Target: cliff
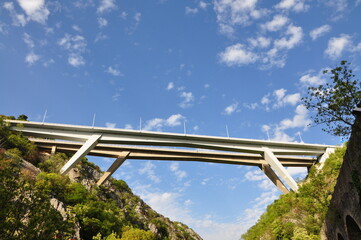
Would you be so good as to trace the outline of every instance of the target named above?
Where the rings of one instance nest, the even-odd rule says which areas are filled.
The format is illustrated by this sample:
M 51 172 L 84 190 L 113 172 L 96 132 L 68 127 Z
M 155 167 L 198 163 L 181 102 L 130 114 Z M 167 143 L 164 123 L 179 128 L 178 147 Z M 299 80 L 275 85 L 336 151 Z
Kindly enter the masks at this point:
M 344 161 L 334 190 L 326 218 L 323 230 L 323 239 L 352 240 L 361 240 L 361 232 L 360 228 L 361 224 L 361 147 L 361 111 L 356 118 L 351 136 L 347 146 L 347 150 L 344 157 Z
M 0 239 L 73 239 L 96 240 L 127 240 L 134 239 L 155 240 L 202 239 L 199 235 L 185 225 L 179 222 L 174 222 L 154 211 L 137 196 L 133 194 L 131 190 L 125 182 L 121 180 L 111 179 L 99 187 L 95 184 L 102 174 L 98 167 L 84 159 L 65 176 L 58 174 L 61 166 L 71 157 L 61 153 L 52 156 L 45 153 L 39 153 L 34 145 L 19 133 L 12 133 L 0 117 Z

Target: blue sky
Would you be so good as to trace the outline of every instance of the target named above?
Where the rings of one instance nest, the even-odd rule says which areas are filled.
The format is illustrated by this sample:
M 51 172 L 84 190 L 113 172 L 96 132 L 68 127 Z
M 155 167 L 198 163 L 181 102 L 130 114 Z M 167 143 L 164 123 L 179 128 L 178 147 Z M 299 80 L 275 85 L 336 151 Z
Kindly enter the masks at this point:
M 77 1 L 5 0 L 0 3 L 0 79 L 1 83 L 0 114 L 12 115 L 27 114 L 32 121 L 42 121 L 46 110 L 46 122 L 92 125 L 94 114 L 96 126 L 136 129 L 150 130 L 181 133 L 206 135 L 227 136 L 226 127 L 231 137 L 293 141 L 303 141 L 309 143 L 340 144 L 340 139 L 323 133 L 319 127 L 307 128 L 312 114 L 303 107 L 300 101 L 308 86 L 321 84 L 329 79 L 321 73 L 325 69 L 335 67 L 343 58 L 350 61 L 357 75 L 359 75 L 361 51 L 360 23 L 361 19 L 361 1 L 336 0 L 332 1 L 283 0 L 279 1 L 241 0 L 159 0 L 149 1 L 81 0 Z M 257 168 L 201 163 L 142 161 L 127 161 L 114 175 L 127 181 L 134 191 L 156 210 L 174 220 L 182 221 L 194 229 L 205 239 L 236 239 L 255 222 L 267 205 L 280 194 Z M 111 159 L 90 158 L 104 169 L 111 165 Z M 304 176 L 304 169 L 289 169 L 295 178 Z

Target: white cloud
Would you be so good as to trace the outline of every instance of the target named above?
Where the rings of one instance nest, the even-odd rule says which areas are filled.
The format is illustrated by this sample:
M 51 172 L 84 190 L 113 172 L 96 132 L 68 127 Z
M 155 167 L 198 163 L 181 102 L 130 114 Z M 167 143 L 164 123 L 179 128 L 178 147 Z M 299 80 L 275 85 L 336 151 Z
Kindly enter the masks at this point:
M 258 19 L 264 16 L 268 11 L 264 9 L 257 8 L 257 4 L 258 0 L 214 0 L 214 10 L 215 10 L 220 31 L 222 34 L 231 35 L 233 34 L 235 26 L 246 26 L 250 24 L 253 20 Z
M 58 43 L 61 46 L 65 49 L 71 51 L 83 52 L 86 48 L 87 44 L 85 39 L 83 36 L 79 35 L 72 36 L 68 34 L 65 34 L 64 37 L 59 40 Z
M 265 174 L 260 170 L 259 169 L 252 171 L 248 171 L 245 175 L 245 179 L 249 181 L 260 181 L 266 179 L 266 178 Z
M 124 129 L 127 129 L 132 130 L 133 128 L 134 127 L 130 124 L 125 124 Z
M 291 10 L 297 12 L 307 11 L 309 9 L 309 5 L 305 4 L 305 0 L 283 0 L 275 6 L 276 8 L 284 10 Z
M 268 95 L 263 96 L 261 100 L 261 103 L 265 105 L 267 105 L 272 101 L 269 99 L 270 95 L 271 94 L 266 94 Z
M 50 59 L 48 60 L 44 62 L 43 61 L 43 66 L 46 67 L 50 66 L 51 64 L 55 63 L 55 60 L 54 59 Z
M 207 8 L 208 4 L 206 2 L 202 1 L 200 1 L 199 4 L 199 8 L 203 9 L 204 10 Z
M 4 8 L 9 11 L 9 13 L 12 19 L 12 24 L 15 26 L 25 26 L 27 22 L 27 20 L 23 14 L 18 14 L 15 10 L 13 2 L 5 2 L 3 5 Z
M 170 169 L 176 176 L 178 181 L 180 181 L 188 175 L 187 172 L 179 169 L 179 162 L 174 162 L 170 164 Z
M 267 204 L 271 203 L 276 197 L 275 191 L 271 191 L 266 193 L 263 193 L 253 201 L 253 206 L 245 210 L 241 215 L 236 222 L 225 222 L 214 220 L 214 217 L 210 214 L 206 214 L 203 216 L 195 218 L 191 215 L 191 211 L 187 208 L 191 202 L 182 200 L 182 194 L 175 192 L 160 192 L 154 191 L 148 187 L 139 186 L 135 188 L 135 193 L 141 197 L 145 202 L 158 212 L 164 215 L 174 221 L 179 221 L 184 223 L 191 227 L 205 239 L 210 240 L 232 240 L 237 239 L 250 227 L 255 223 L 258 218 L 264 211 Z
M 249 109 L 254 110 L 259 106 L 258 103 L 244 103 L 243 105 L 244 107 Z
M 292 176 L 298 176 L 303 175 L 301 176 L 306 176 L 307 172 L 307 168 L 305 167 L 287 167 L 286 169 L 288 173 Z
M 105 124 L 107 128 L 115 128 L 116 127 L 116 123 L 106 122 Z
M 260 36 L 256 38 L 249 38 L 248 41 L 253 48 L 256 47 L 265 48 L 269 47 L 271 43 L 271 39 L 266 37 Z
M 83 57 L 80 55 L 75 53 L 71 53 L 70 55 L 69 53 L 68 59 L 68 63 L 74 67 L 79 67 L 85 65 L 85 61 Z
M 183 100 L 179 105 L 181 108 L 187 108 L 191 106 L 192 106 L 192 102 L 194 102 L 194 96 L 192 92 L 181 92 L 180 97 L 184 99 Z
M 173 114 L 175 115 L 171 115 L 168 119 L 167 118 L 165 122 L 166 126 L 173 127 L 181 125 L 181 121 L 185 119 L 181 114 Z
M 100 13 L 110 12 L 111 11 L 116 9 L 117 7 L 115 3 L 115 0 L 101 0 L 100 3 L 99 7 L 97 8 L 97 12 Z
M 0 23 L 0 33 L 5 35 L 6 34 L 8 33 L 7 26 L 5 23 L 1 22 Z
M 102 28 L 108 25 L 108 21 L 104 18 L 100 17 L 97 18 L 99 28 Z
M 26 45 L 31 49 L 35 47 L 35 46 L 34 42 L 29 34 L 25 33 L 23 35 L 23 39 Z
M 232 45 L 228 47 L 224 51 L 219 54 L 221 62 L 227 64 L 228 66 L 241 65 L 245 65 L 256 62 L 258 58 L 256 54 L 251 51 L 247 50 L 245 46 L 243 44 L 237 43 L 239 44 Z
M 120 14 L 121 18 L 126 19 L 128 15 L 128 13 L 124 11 Z
M 323 25 L 310 31 L 310 37 L 313 39 L 311 40 L 315 40 L 320 37 L 331 31 L 331 26 L 327 24 L 326 24 L 324 25 Z
M 279 49 L 291 49 L 293 48 L 300 43 L 303 37 L 303 32 L 301 27 L 297 26 L 291 25 L 288 26 L 288 27 L 285 35 L 290 37 L 289 38 L 283 37 L 281 39 L 275 40 L 275 47 Z
M 135 20 L 137 24 L 141 21 L 141 14 L 142 13 L 139 12 L 135 13 L 134 18 L 134 20 Z
M 345 34 L 341 34 L 340 37 L 335 37 L 331 38 L 328 42 L 328 46 L 326 50 L 325 49 L 325 54 L 332 59 L 334 59 L 338 58 L 342 55 L 343 51 L 350 47 L 351 43 L 351 38 L 349 35 Z
M 143 130 L 150 131 L 154 130 L 158 131 L 162 131 L 162 128 L 165 127 L 175 127 L 180 125 L 183 123 L 181 122 L 185 120 L 185 117 L 180 114 L 176 114 L 172 115 L 168 118 L 167 119 L 155 118 L 147 121 L 143 129 Z
M 273 99 L 269 98 L 272 96 L 269 94 L 268 94 L 262 97 L 261 103 L 264 105 L 268 106 L 269 104 L 273 102 L 272 108 L 276 109 L 282 107 L 289 105 L 294 106 L 300 101 L 301 97 L 300 93 L 289 94 L 285 94 L 287 93 L 287 90 L 283 88 L 275 90 L 272 92 Z
M 80 54 L 83 53 L 86 49 L 87 43 L 84 37 L 80 35 L 75 35 L 73 36 L 65 33 L 64 37 L 59 40 L 58 41 L 58 45 L 59 45 L 63 48 L 69 52 L 68 59 L 68 63 L 73 66 L 75 67 L 79 67 L 80 66 L 85 65 L 85 61 L 82 55 Z
M 95 40 L 94 41 L 95 43 L 106 39 L 109 37 L 101 32 L 99 32 L 96 36 Z
M 327 81 L 326 80 L 323 76 L 323 73 L 324 69 L 321 69 L 318 74 L 314 75 L 312 75 L 309 73 L 302 76 L 301 75 L 300 82 L 303 87 L 316 86 L 323 84 Z
M 189 206 L 193 204 L 193 202 L 189 199 L 185 201 L 184 200 L 184 205 L 187 206 Z
M 340 14 L 346 10 L 348 5 L 347 0 L 331 0 L 333 1 L 326 0 L 321 1 L 327 6 L 335 9 L 338 13 L 339 14 Z
M 185 14 L 189 15 L 193 15 L 197 13 L 198 13 L 198 9 L 196 8 L 191 8 L 187 6 L 185 8 Z
M 50 14 L 49 10 L 46 8 L 45 4 L 45 0 L 18 0 L 18 2 L 21 8 L 24 10 L 28 17 L 28 19 L 41 23 L 41 24 L 45 24 L 49 14 Z
M 270 125 L 264 125 L 262 126 L 262 130 L 263 132 L 267 132 L 267 135 L 271 133 L 270 140 L 277 141 L 292 142 L 295 138 L 291 136 L 288 135 L 285 131 L 289 129 L 293 129 L 300 128 L 305 131 L 306 129 L 307 131 L 308 126 L 311 122 L 311 121 L 308 116 L 308 111 L 305 106 L 301 105 L 298 105 L 295 110 L 295 114 L 292 119 L 288 118 L 281 120 L 278 124 L 274 124 L 272 129 Z
M 230 115 L 237 110 L 238 106 L 238 105 L 237 101 L 236 103 L 234 103 L 228 106 L 224 109 L 224 114 L 229 115 Z
M 169 82 L 166 89 L 169 90 L 173 89 L 174 87 L 174 83 L 173 82 Z
M 78 32 L 82 32 L 81 28 L 77 25 L 73 25 L 72 28 L 74 30 Z
M 30 53 L 26 55 L 25 60 L 25 62 L 29 64 L 30 65 L 32 65 L 37 62 L 40 58 L 40 56 L 35 54 L 34 52 L 30 52 Z
M 117 77 L 122 76 L 123 76 L 123 72 L 122 74 L 118 69 L 114 68 L 111 66 L 109 66 L 105 71 L 105 72 Z
M 156 167 L 154 164 L 149 161 L 148 161 L 143 164 L 143 168 L 139 169 L 139 174 L 144 175 L 142 174 L 146 174 L 149 179 L 156 183 L 160 183 L 161 181 L 160 177 L 157 176 L 154 171 Z
M 206 178 L 201 181 L 201 185 L 207 185 L 207 184 L 210 179 L 211 178 Z
M 301 128 L 306 129 L 307 127 L 311 122 L 311 121 L 308 117 L 308 112 L 307 108 L 303 105 L 298 105 L 296 108 L 295 113 L 297 114 L 291 119 L 284 119 L 280 122 L 279 127 L 282 130 L 284 130 L 292 128 Z
M 287 24 L 289 20 L 286 16 L 280 15 L 275 15 L 272 20 L 261 25 L 261 27 L 263 30 L 272 31 L 277 31 L 281 29 Z

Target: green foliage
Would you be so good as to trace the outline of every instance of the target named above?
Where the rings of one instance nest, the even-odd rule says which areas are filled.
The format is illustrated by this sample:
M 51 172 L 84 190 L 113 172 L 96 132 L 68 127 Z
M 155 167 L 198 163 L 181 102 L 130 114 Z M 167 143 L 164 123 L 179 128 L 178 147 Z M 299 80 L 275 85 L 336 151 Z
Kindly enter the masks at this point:
M 28 117 L 26 115 L 22 114 L 18 116 L 17 120 L 27 121 L 28 119 Z
M 34 178 L 29 178 L 30 174 L 24 175 L 21 170 L 20 165 L 20 161 L 18 157 L 13 158 L 14 154 L 8 154 L 6 152 L 0 154 L 0 217 L 1 221 L 0 228 L 0 239 L 6 239 L 10 240 L 14 239 L 52 239 L 56 233 L 62 233 L 63 236 L 70 235 L 72 231 L 68 222 L 64 221 L 59 212 L 50 205 L 49 198 L 46 191 L 36 188 Z
M 62 166 L 64 166 L 68 159 L 68 157 L 66 154 L 62 153 L 57 153 L 40 163 L 39 164 L 39 168 L 46 172 L 60 173 L 59 172 Z
M 89 194 L 89 193 L 85 187 L 80 183 L 75 182 L 67 185 L 67 193 L 65 197 L 65 202 L 72 205 L 75 204 L 82 203 L 88 200 Z
M 36 146 L 20 133 L 18 132 L 14 132 L 10 131 L 10 127 L 9 124 L 4 121 L 4 119 L 8 119 L 10 118 L 5 116 L 1 115 L 0 116 L 0 148 L 10 149 L 13 148 L 18 148 L 21 153 L 23 157 L 27 158 L 30 162 L 34 163 L 38 163 L 36 158 L 37 154 L 37 151 Z
M 91 200 L 84 203 L 75 205 L 73 211 L 76 215 L 81 227 L 81 235 L 84 240 L 91 239 L 99 233 L 103 236 L 108 236 L 113 232 L 117 233 L 121 233 L 121 228 L 123 225 L 123 221 L 124 217 L 117 206 L 115 202 L 109 199 L 105 202 L 101 201 L 97 201 Z
M 161 239 L 168 239 L 169 235 L 167 225 L 162 221 L 158 218 L 154 218 L 156 219 L 152 219 L 151 222 L 157 227 L 158 231 L 158 237 Z
M 132 192 L 131 190 L 125 181 L 121 180 L 111 179 L 111 181 L 112 185 L 116 187 L 119 191 L 123 191 Z
M 298 192 L 291 192 L 287 194 L 281 195 L 279 199 L 267 207 L 266 211 L 260 218 L 257 223 L 242 235 L 242 239 L 248 240 L 263 239 L 267 239 L 274 240 L 278 239 L 305 240 L 315 240 L 320 238 L 320 231 L 329 206 L 333 191 L 341 166 L 346 147 L 337 149 L 326 161 L 321 171 L 318 171 L 313 167 L 309 173 L 308 178 L 301 185 Z
M 131 228 L 130 229 L 123 232 L 121 240 L 156 240 L 156 236 L 150 231 L 146 231 L 141 229 Z
M 329 73 L 333 83 L 328 83 L 315 87 L 308 87 L 308 94 L 310 96 L 302 98 L 302 99 L 306 108 L 316 111 L 316 115 L 312 118 L 316 125 L 325 124 L 324 131 L 337 136 L 348 136 L 351 132 L 351 127 L 354 121 L 354 117 L 352 112 L 357 105 L 361 103 L 361 83 L 355 76 L 350 68 L 350 64 L 346 61 L 341 61 L 340 66 L 330 70 L 325 70 L 324 74 Z
M 301 227 L 295 227 L 293 234 L 292 240 L 319 240 L 319 237 L 315 235 L 311 234 L 311 235 L 308 234 L 306 229 Z

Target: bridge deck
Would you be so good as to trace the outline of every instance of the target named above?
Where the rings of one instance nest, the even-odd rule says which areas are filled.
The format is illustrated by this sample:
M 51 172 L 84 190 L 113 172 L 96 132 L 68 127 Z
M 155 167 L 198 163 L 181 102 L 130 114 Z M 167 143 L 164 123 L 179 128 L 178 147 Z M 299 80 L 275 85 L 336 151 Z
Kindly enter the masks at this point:
M 45 123 L 11 120 L 6 120 L 10 125 L 12 130 L 21 131 L 24 135 L 32 137 L 33 141 L 42 149 L 49 151 L 55 148 L 59 151 L 75 153 L 71 159 L 61 168 L 61 173 L 65 174 L 86 155 L 103 156 L 117 158 L 113 164 L 99 181 L 100 185 L 127 159 L 171 160 L 180 161 L 194 161 L 246 165 L 259 166 L 282 192 L 289 191 L 280 179 L 281 177 L 292 190 L 298 190 L 297 184 L 289 174 L 284 167 L 289 166 L 308 167 L 313 165 L 319 159 L 325 159 L 328 154 L 334 150 L 337 146 L 314 144 L 270 141 L 249 139 L 221 137 L 198 135 L 142 131 L 84 126 Z M 59 140 L 77 141 L 75 142 L 57 141 Z M 45 140 L 38 138 L 50 139 L 54 141 Z M 153 146 L 152 148 L 143 146 Z

